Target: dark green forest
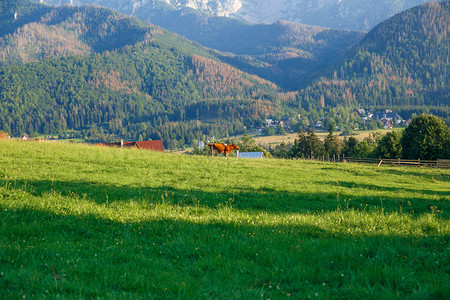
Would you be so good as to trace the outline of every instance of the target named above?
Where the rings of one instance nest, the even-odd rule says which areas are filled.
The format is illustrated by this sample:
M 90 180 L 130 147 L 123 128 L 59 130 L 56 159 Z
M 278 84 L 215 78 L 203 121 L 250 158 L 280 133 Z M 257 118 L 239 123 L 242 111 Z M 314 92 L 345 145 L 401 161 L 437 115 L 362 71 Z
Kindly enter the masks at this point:
M 439 3 L 433 2 L 413 8 L 397 15 L 379 25 L 369 32 L 357 47 L 348 53 L 344 61 L 329 70 L 327 74 L 300 92 L 297 99 L 297 104 L 303 108 L 333 106 L 340 105 L 347 106 L 356 106 L 375 109 L 389 107 L 401 112 L 406 112 L 418 107 L 425 106 L 432 110 L 449 122 L 448 109 L 450 94 L 450 84 L 447 72 L 449 67 L 449 51 L 450 41 L 447 35 L 450 22 L 449 1 Z
M 26 133 L 52 134 L 56 132 L 63 132 L 69 129 L 83 132 L 82 137 L 101 140 L 108 140 L 120 137 L 128 139 L 165 139 L 167 147 L 176 146 L 168 141 L 179 140 L 178 145 L 191 144 L 194 138 L 201 139 L 205 135 L 219 136 L 242 132 L 246 126 L 257 124 L 276 109 L 276 88 L 232 68 L 206 58 L 185 56 L 174 50 L 164 49 L 155 44 L 140 44 L 116 51 L 85 57 L 70 57 L 22 65 L 14 65 L 0 69 L 0 127 L 16 136 Z M 220 77 L 215 78 L 208 71 L 208 64 L 213 65 L 220 73 Z M 228 87 L 219 88 L 225 80 Z M 218 87 L 214 89 L 215 79 Z M 207 77 L 207 86 L 203 77 Z
M 449 2 L 426 4 L 401 13 L 376 27 L 339 62 L 308 85 L 297 92 L 286 92 L 274 83 L 240 70 L 230 55 L 207 49 L 158 27 L 108 9 L 96 7 L 65 7 L 54 8 L 24 0 L 16 1 L 8 0 L 0 4 L 0 129 L 14 136 L 25 134 L 67 136 L 95 141 L 162 139 L 165 147 L 173 149 L 196 144 L 196 140 L 208 140 L 224 138 L 264 126 L 266 118 L 292 118 L 291 131 L 313 129 L 316 122 L 320 121 L 324 127 L 338 126 L 349 133 L 358 129 L 376 129 L 383 125 L 379 120 L 363 121 L 355 110 L 360 107 L 371 110 L 392 109 L 406 119 L 424 112 L 440 116 L 449 123 L 449 82 L 447 74 L 449 55 L 449 40 L 447 36 L 449 20 Z M 300 31 L 310 31 L 306 39 L 333 40 L 338 44 L 340 37 L 333 32 L 321 30 L 312 35 L 314 29 L 286 24 L 278 24 L 270 30 L 285 30 L 283 26 Z M 326 56 L 326 49 L 318 50 L 310 43 L 310 51 Z M 288 68 L 294 68 L 296 64 L 309 63 L 291 60 L 286 62 Z M 276 68 L 270 68 L 274 74 L 266 76 L 285 76 Z M 283 37 L 288 40 L 294 36 L 286 32 Z M 268 55 L 263 48 L 258 55 Z M 247 70 L 248 64 L 241 64 L 242 69 Z
M 225 136 L 245 131 L 245 127 L 262 123 L 265 117 L 281 111 L 276 103 L 278 87 L 269 82 L 243 72 L 221 62 L 212 55 L 210 51 L 174 35 L 164 30 L 110 10 L 96 7 L 62 7 L 51 9 L 34 4 L 30 7 L 40 14 L 40 22 L 25 26 L 23 30 L 10 31 L 0 39 L 0 58 L 3 54 L 3 66 L 0 70 L 0 127 L 14 136 L 25 134 L 60 134 L 70 130 L 72 137 L 86 138 L 92 141 L 110 141 L 118 138 L 133 139 L 164 139 L 165 147 L 174 148 L 191 144 L 197 139 L 202 139 L 206 136 Z M 18 11 L 18 17 L 27 18 L 27 14 L 21 14 L 28 1 L 10 2 L 2 5 L 3 20 L 10 18 L 12 12 Z M 66 43 L 64 36 L 70 36 L 72 42 Z M 29 47 L 31 43 L 41 47 Z M 51 44 L 50 40 L 60 42 Z M 14 51 L 18 45 L 23 46 Z M 30 32 L 38 32 L 30 36 Z

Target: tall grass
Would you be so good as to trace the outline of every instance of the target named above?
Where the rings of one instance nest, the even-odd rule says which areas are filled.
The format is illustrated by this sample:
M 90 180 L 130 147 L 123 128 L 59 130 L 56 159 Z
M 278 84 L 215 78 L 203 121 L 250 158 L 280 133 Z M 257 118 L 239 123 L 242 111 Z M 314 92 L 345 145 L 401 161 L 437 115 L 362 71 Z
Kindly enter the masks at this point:
M 450 172 L 446 170 L 392 167 L 279 160 L 246 160 L 183 156 L 171 154 L 74 145 L 2 142 L 0 148 L 0 297 L 15 299 L 20 297 L 53 298 L 179 298 L 183 299 L 278 298 L 446 298 L 449 294 L 449 228 Z

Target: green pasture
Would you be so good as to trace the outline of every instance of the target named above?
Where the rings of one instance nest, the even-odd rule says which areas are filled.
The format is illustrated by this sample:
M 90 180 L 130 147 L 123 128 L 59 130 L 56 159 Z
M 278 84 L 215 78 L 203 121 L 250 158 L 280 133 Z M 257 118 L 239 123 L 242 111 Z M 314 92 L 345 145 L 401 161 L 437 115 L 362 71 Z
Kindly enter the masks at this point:
M 450 171 L 439 169 L 343 164 L 271 159 L 253 160 L 200 157 L 124 149 L 114 149 L 74 144 L 11 142 L 0 142 L 0 299 L 46 298 L 81 299 L 89 298 L 112 299 L 335 299 L 446 299 L 450 294 L 449 230 Z

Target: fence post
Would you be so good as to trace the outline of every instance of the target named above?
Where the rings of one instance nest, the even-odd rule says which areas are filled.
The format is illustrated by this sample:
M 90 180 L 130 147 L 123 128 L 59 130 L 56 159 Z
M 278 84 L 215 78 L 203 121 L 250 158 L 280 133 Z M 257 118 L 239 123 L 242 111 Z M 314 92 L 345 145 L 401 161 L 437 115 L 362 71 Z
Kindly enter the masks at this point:
M 420 167 L 420 158 L 418 158 L 418 167 Z

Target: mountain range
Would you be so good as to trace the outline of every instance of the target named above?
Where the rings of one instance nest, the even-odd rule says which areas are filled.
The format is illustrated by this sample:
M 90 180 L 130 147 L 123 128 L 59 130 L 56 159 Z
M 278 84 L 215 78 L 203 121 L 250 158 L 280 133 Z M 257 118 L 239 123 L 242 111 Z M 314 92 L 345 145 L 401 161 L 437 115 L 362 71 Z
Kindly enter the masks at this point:
M 246 48 L 252 55 L 220 52 L 187 40 L 162 28 L 114 11 L 96 6 L 53 7 L 24 0 L 7 0 L 0 3 L 0 128 L 17 136 L 25 132 L 46 134 L 70 130 L 75 135 L 96 140 L 113 140 L 118 137 L 129 139 L 163 139 L 166 147 L 175 148 L 214 136 L 224 137 L 263 125 L 266 117 L 290 117 L 300 125 L 331 117 L 351 127 L 357 121 L 352 112 L 356 107 L 379 108 L 395 108 L 400 112 L 417 112 L 425 108 L 442 115 L 448 120 L 449 81 L 447 75 L 449 56 L 449 1 L 418 6 L 401 13 L 381 23 L 363 37 L 352 32 L 332 30 L 285 22 L 251 27 L 255 31 L 247 33 L 247 43 L 255 35 L 254 43 L 262 43 L 262 49 Z M 246 71 L 265 70 L 267 77 L 283 78 L 274 66 L 286 63 L 286 70 L 307 70 L 308 61 L 305 57 L 310 59 L 311 71 L 305 73 L 303 84 L 297 81 L 297 92 L 284 92 L 280 86 Z M 286 46 L 277 52 L 270 37 L 263 34 L 268 27 Z M 316 65 L 318 57 L 335 57 L 321 66 Z M 345 39 L 356 39 L 354 47 Z M 296 46 L 291 48 L 292 56 L 288 56 L 290 44 Z M 283 33 L 282 28 L 289 28 L 289 34 Z M 273 49 L 271 53 L 263 49 Z
M 75 0 L 73 4 L 98 4 L 125 13 L 132 14 L 140 19 L 160 26 L 207 47 L 218 50 L 227 54 L 224 58 L 227 62 L 241 69 L 272 81 L 285 88 L 295 90 L 301 85 L 306 83 L 319 71 L 339 59 L 350 47 L 359 42 L 365 33 L 361 32 L 344 30 L 334 30 L 322 27 L 312 26 L 283 21 L 279 21 L 272 24 L 250 24 L 241 20 L 223 17 L 217 17 L 209 13 L 185 7 L 179 3 L 164 1 L 84 1 Z M 63 1 L 49 1 L 55 4 L 66 3 Z
M 149 10 L 153 10 L 150 15 L 156 16 L 164 10 L 181 10 L 183 14 L 197 12 L 205 13 L 211 16 L 231 17 L 255 24 L 266 23 L 274 23 L 281 20 L 292 22 L 338 29 L 365 31 L 370 30 L 379 23 L 396 14 L 411 7 L 427 2 L 427 0 L 44 0 L 44 2 L 57 5 L 72 3 L 76 5 L 94 4 L 110 8 L 125 13 L 143 17 L 147 20 Z M 143 11 L 147 12 L 147 17 L 143 16 Z M 160 26 L 154 20 L 149 19 L 153 23 Z
M 441 2 L 432 2 L 412 8 L 393 17 L 381 23 L 368 33 L 357 46 L 350 51 L 344 61 L 332 68 L 327 74 L 303 91 L 304 96 L 314 94 L 313 89 L 323 90 L 321 86 L 326 86 L 326 93 L 322 93 L 324 104 L 334 106 L 338 104 L 348 105 L 377 106 L 399 106 L 408 107 L 425 105 L 430 106 L 445 106 L 447 112 L 445 116 L 448 120 L 448 109 L 450 102 L 450 83 L 448 75 L 450 41 L 448 37 L 448 32 L 450 28 L 450 0 Z M 322 101 L 316 97 L 317 103 Z

